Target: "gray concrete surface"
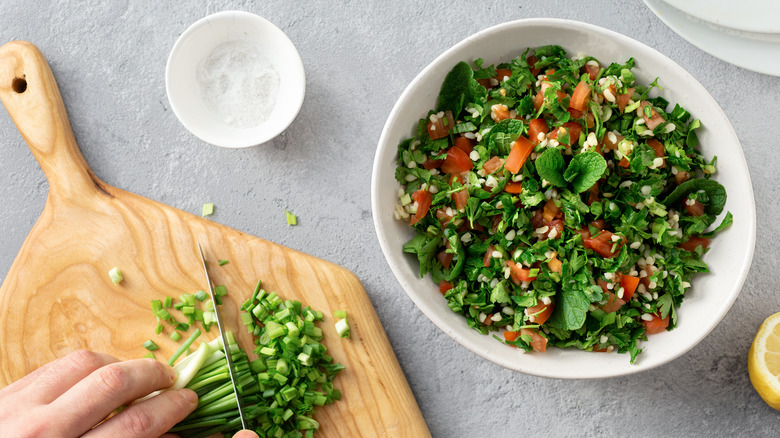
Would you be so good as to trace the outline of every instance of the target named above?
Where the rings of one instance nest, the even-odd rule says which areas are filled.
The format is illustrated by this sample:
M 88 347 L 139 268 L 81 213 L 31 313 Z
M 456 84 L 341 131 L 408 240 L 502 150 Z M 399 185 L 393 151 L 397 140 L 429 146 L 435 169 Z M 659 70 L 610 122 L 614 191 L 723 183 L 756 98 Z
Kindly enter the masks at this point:
M 0 42 L 21 38 L 36 43 L 46 55 L 58 80 L 80 148 L 95 173 L 108 183 L 196 214 L 207 200 L 216 203 L 215 221 L 343 265 L 358 275 L 371 298 L 434 437 L 595 436 L 778 436 L 780 415 L 762 402 L 749 383 L 746 367 L 748 346 L 761 320 L 780 309 L 775 267 L 780 226 L 778 201 L 780 79 L 733 67 L 697 49 L 667 28 L 641 1 L 467 1 L 434 2 L 402 1 L 292 2 L 283 0 L 159 2 L 132 1 L 98 2 L 67 0 L 55 4 L 1 0 Z M 589 22 L 638 39 L 674 59 L 700 81 L 725 110 L 741 140 L 754 184 L 758 216 L 757 246 L 752 269 L 739 298 L 720 325 L 692 351 L 665 366 L 633 376 L 597 381 L 561 381 L 527 376 L 498 367 L 474 355 L 440 332 L 413 304 L 396 281 L 384 259 L 375 236 L 370 209 L 370 174 L 375 148 L 385 120 L 397 98 L 413 77 L 440 53 L 472 33 L 498 23 L 528 17 L 561 17 Z M 186 131 L 169 108 L 164 85 L 165 60 L 176 39 L 192 22 L 210 13 L 232 9 L 247 10 L 265 17 L 285 31 L 299 49 L 307 72 L 307 95 L 300 115 L 285 133 L 266 146 L 238 150 L 223 149 L 203 143 Z M 5 111 L 0 112 L 0 279 L 4 276 L 46 201 L 47 181 Z M 286 226 L 284 209 L 298 214 L 299 227 Z

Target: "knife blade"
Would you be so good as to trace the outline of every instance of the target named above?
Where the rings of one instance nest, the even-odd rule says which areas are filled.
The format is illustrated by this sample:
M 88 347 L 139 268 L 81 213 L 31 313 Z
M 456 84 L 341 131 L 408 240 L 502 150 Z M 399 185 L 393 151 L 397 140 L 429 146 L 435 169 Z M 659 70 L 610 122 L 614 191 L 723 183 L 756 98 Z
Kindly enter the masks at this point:
M 249 429 L 245 418 L 243 401 L 237 388 L 237 379 L 232 358 L 226 341 L 225 330 L 219 307 L 213 288 L 213 284 L 208 273 L 208 269 L 200 243 L 196 242 L 197 246 L 202 262 L 207 282 L 208 291 L 214 305 L 214 311 L 216 315 L 217 324 L 219 329 L 220 337 L 226 359 L 230 377 L 237 403 L 237 407 L 243 429 Z

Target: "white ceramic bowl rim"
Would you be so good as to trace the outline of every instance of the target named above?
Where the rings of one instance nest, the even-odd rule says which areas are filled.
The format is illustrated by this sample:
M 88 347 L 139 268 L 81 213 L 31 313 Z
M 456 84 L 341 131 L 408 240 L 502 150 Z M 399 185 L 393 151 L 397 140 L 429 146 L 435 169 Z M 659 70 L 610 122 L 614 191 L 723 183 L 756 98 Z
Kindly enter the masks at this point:
M 202 18 L 191 25 L 178 38 L 171 51 L 166 66 L 166 90 L 172 110 L 186 129 L 205 142 L 222 147 L 239 148 L 262 144 L 282 133 L 295 119 L 304 101 L 306 85 L 304 67 L 297 49 L 285 33 L 265 18 L 245 11 L 221 11 Z M 261 51 L 275 67 L 280 77 L 279 91 L 274 108 L 266 121 L 255 127 L 246 129 L 234 128 L 216 119 L 203 104 L 195 77 L 195 67 L 217 46 L 225 42 L 244 39 L 260 45 Z
M 655 50 L 624 35 L 592 25 L 570 20 L 541 18 L 512 21 L 488 28 L 468 37 L 443 53 L 421 71 L 403 92 L 391 112 L 380 137 L 373 166 L 371 191 L 373 219 L 379 243 L 392 271 L 403 288 L 416 305 L 434 324 L 467 349 L 501 366 L 528 374 L 555 378 L 574 379 L 611 377 L 636 373 L 662 365 L 686 353 L 710 333 L 727 312 L 738 295 L 750 267 L 755 243 L 755 206 L 749 173 L 736 133 L 719 105 L 694 77 L 673 61 Z M 464 318 L 449 309 L 429 277 L 419 278 L 417 262 L 413 255 L 401 253 L 401 245 L 415 235 L 408 224 L 400 224 L 392 216 L 398 185 L 393 176 L 398 142 L 412 136 L 415 122 L 435 106 L 435 98 L 445 74 L 459 61 L 471 62 L 478 57 L 484 57 L 487 63 L 507 61 L 520 54 L 525 47 L 543 45 L 518 42 L 514 49 L 502 52 L 506 59 L 493 59 L 473 53 L 464 54 L 469 48 L 486 42 L 495 35 L 523 28 L 578 32 L 601 41 L 614 42 L 616 47 L 627 49 L 630 54 L 623 59 L 599 59 L 603 62 L 622 62 L 630 56 L 637 58 L 636 73 L 648 65 L 653 77 L 681 82 L 667 87 L 686 95 L 668 100 L 678 102 L 706 124 L 699 135 L 705 156 L 711 157 L 713 152 L 708 143 L 717 147 L 720 159 L 717 180 L 727 188 L 729 195 L 725 210 L 734 212 L 735 221 L 731 228 L 718 235 L 704 261 L 722 264 L 724 258 L 731 263 L 727 268 L 697 277 L 680 310 L 681 317 L 675 330 L 651 336 L 636 364 L 631 365 L 627 354 L 598 354 L 569 349 L 552 348 L 543 354 L 524 354 L 468 327 Z M 720 287 L 717 296 L 709 296 L 708 284 Z M 546 44 L 568 45 L 550 38 Z M 568 46 L 585 46 L 578 41 Z M 413 123 L 398 122 L 402 118 Z M 405 226 L 407 232 L 397 230 Z

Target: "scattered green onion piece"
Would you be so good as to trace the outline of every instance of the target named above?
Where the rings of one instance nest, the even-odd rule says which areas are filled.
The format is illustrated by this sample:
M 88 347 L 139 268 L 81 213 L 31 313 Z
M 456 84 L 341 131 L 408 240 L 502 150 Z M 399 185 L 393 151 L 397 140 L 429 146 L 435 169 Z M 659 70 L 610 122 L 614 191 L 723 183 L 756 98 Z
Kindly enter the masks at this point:
M 152 300 L 151 302 L 151 306 L 153 311 L 155 314 L 160 310 L 162 309 L 162 304 L 160 300 Z
M 346 318 L 347 314 L 346 315 L 346 311 L 342 310 L 337 310 L 335 311 L 334 312 L 334 316 L 337 318 Z
M 108 273 L 110 278 L 113 283 L 113 284 L 117 285 L 123 281 L 123 275 L 119 269 L 117 268 L 119 267 L 113 267 Z
M 184 315 L 193 315 L 195 312 L 195 308 L 191 306 L 186 306 L 181 309 L 181 310 Z
M 159 334 L 158 335 L 162 332 L 163 328 L 162 324 L 159 321 L 155 329 L 155 334 Z
M 174 331 L 170 336 L 171 339 L 178 342 L 181 338 L 181 334 L 178 332 Z
M 218 262 L 219 266 L 224 266 L 224 265 L 229 263 L 229 260 L 224 259 L 220 259 Z
M 154 353 L 150 351 L 150 352 L 143 356 L 145 358 L 155 359 L 155 357 Z
M 213 214 L 214 210 L 214 204 L 212 203 L 204 203 L 202 207 L 202 217 L 205 217 Z
M 336 330 L 340 337 L 344 338 L 350 336 L 350 328 L 346 318 L 345 318 L 338 320 L 335 325 Z
M 286 216 L 287 224 L 293 226 L 297 225 L 297 216 L 292 213 L 288 211 L 286 211 Z
M 155 342 L 151 340 L 147 340 L 147 341 L 143 343 L 143 347 L 150 351 L 151 352 L 159 349 L 159 347 Z
M 208 296 L 208 295 L 205 291 L 201 290 L 200 290 L 194 294 L 195 299 L 198 301 L 204 301 Z
M 169 296 L 166 296 L 164 299 L 163 303 L 163 307 L 168 308 L 169 308 L 172 306 L 172 302 L 173 298 Z

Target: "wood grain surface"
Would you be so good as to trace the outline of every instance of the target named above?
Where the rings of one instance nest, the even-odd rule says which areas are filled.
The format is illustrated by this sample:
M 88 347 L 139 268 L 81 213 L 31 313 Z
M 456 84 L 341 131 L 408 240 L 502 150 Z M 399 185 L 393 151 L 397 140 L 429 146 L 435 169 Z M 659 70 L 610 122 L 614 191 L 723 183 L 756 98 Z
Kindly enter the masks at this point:
M 178 345 L 165 334 L 154 335 L 155 319 L 150 308 L 150 300 L 196 292 L 206 286 L 195 241 L 203 246 L 214 283 L 225 285 L 230 293 L 223 307 L 227 326 L 239 335 L 239 342 L 249 351 L 254 344 L 238 318 L 238 307 L 251 293 L 259 279 L 265 289 L 323 311 L 327 319 L 321 323 L 328 352 L 347 368 L 333 382 L 344 393 L 341 401 L 316 410 L 321 437 L 427 437 L 429 432 L 379 320 L 359 280 L 347 269 L 111 186 L 98 179 L 89 168 L 76 143 L 55 79 L 41 52 L 31 43 L 15 41 L 0 47 L 0 98 L 49 180 L 49 193 L 43 212 L 24 243 L 0 289 L 0 388 L 48 362 L 80 348 L 102 351 L 123 359 L 139 358 L 146 353 L 140 344 L 150 338 L 159 344 L 158 358 L 168 358 Z M 348 310 L 352 338 L 342 340 L 334 330 L 333 310 Z M 113 285 L 107 272 L 116 265 L 124 275 L 124 282 Z M 228 259 L 229 263 L 219 268 L 217 259 Z M 213 339 L 217 331 L 213 329 L 204 338 Z

